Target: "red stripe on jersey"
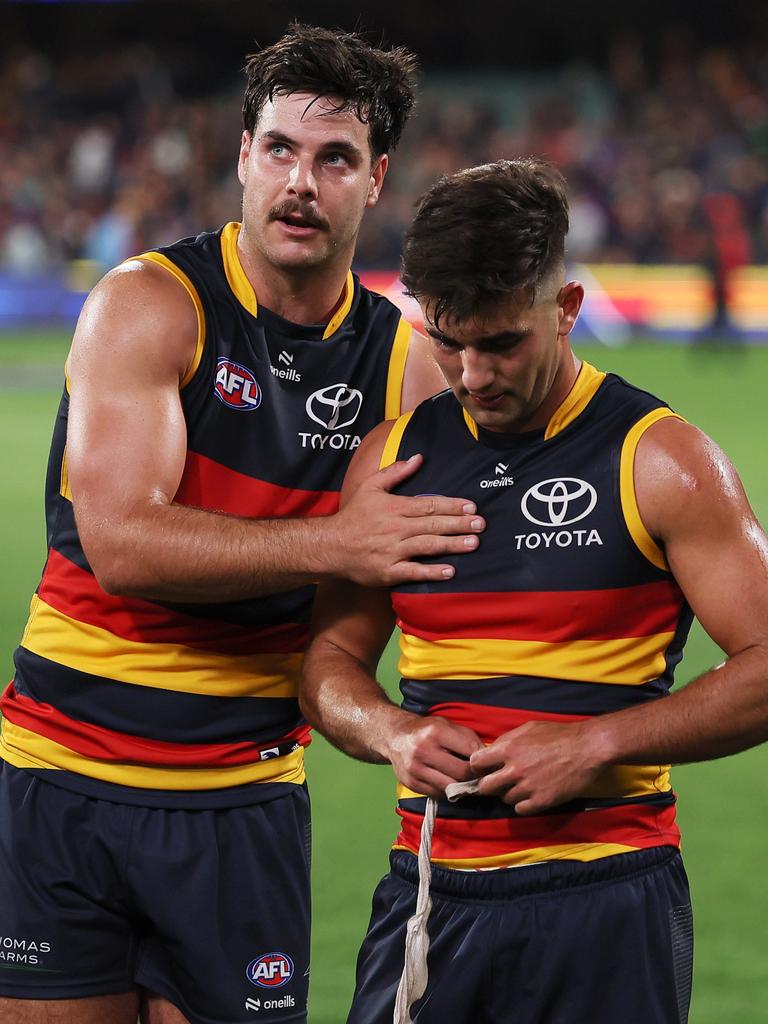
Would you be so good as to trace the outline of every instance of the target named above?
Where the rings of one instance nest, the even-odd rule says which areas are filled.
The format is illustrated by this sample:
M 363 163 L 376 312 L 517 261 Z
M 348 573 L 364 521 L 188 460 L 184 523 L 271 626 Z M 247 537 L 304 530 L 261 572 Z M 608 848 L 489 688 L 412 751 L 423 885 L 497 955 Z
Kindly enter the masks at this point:
M 174 500 L 180 504 L 245 517 L 269 517 L 320 516 L 334 514 L 339 508 L 339 494 L 334 492 L 302 490 L 268 483 L 230 469 L 203 455 L 188 450 L 183 476 Z
M 504 733 L 532 721 L 557 722 L 572 722 L 581 721 L 589 716 L 559 714 L 536 711 L 514 709 L 454 702 L 437 704 L 431 708 L 429 714 L 443 717 L 454 723 L 465 726 L 475 731 L 484 743 L 491 743 Z
M 641 848 L 663 845 L 680 846 L 680 834 L 675 822 L 675 806 L 656 807 L 652 805 L 627 803 L 619 806 L 574 813 L 498 819 L 436 819 L 432 847 L 432 858 L 442 860 L 463 860 L 504 855 L 541 847 L 590 843 L 615 844 Z M 402 819 L 402 827 L 395 844 L 416 852 L 419 848 L 422 816 L 398 807 L 397 812 Z
M 310 741 L 310 727 L 304 724 L 278 739 L 259 745 L 247 742 L 224 744 L 177 744 L 116 732 L 103 727 L 81 722 L 64 715 L 48 704 L 36 702 L 17 692 L 11 683 L 0 701 L 0 708 L 7 719 L 17 725 L 57 743 L 84 756 L 104 761 L 126 761 L 160 766 L 195 767 L 225 767 L 252 763 L 260 760 L 260 751 L 292 740 L 306 747 Z
M 470 638 L 524 640 L 556 643 L 578 640 L 605 640 L 654 635 L 675 630 L 683 603 L 682 594 L 673 580 L 614 589 L 589 591 L 519 592 L 487 592 L 432 594 L 392 593 L 392 603 L 400 626 L 406 633 L 430 641 L 454 638 Z
M 74 619 L 103 629 L 127 640 L 146 643 L 177 643 L 191 648 L 225 654 L 292 653 L 302 652 L 306 647 L 308 632 L 306 625 L 295 623 L 285 623 L 263 627 L 245 626 L 187 615 L 138 598 L 126 598 L 108 594 L 100 587 L 95 577 L 52 548 L 38 592 L 41 598 L 57 610 Z

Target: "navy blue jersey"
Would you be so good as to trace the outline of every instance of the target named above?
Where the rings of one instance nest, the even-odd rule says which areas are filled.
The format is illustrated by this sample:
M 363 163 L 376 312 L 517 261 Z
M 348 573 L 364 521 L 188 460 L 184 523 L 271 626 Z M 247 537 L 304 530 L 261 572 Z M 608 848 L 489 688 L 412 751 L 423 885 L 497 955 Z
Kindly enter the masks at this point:
M 653 422 L 673 414 L 658 398 L 584 364 L 572 391 L 543 430 L 517 434 L 486 431 L 476 424 L 449 391 L 429 400 L 396 422 L 386 446 L 383 462 L 424 452 L 424 466 L 398 489 L 403 493 L 459 494 L 475 501 L 487 524 L 477 551 L 459 560 L 451 581 L 400 585 L 391 594 L 402 636 L 400 667 L 405 708 L 423 714 L 438 714 L 474 729 L 485 743 L 529 721 L 572 722 L 662 697 L 668 692 L 691 622 L 691 612 L 658 546 L 646 531 L 637 509 L 633 478 L 634 453 L 641 435 Z M 449 867 L 490 867 L 564 858 L 586 860 L 658 845 L 679 844 L 668 765 L 616 766 L 604 771 L 584 798 L 533 817 L 518 818 L 510 805 L 481 797 L 440 805 L 432 858 Z M 417 851 L 424 798 L 401 787 L 399 809 L 404 824 L 395 846 Z
M 43 773 L 49 780 L 89 794 L 140 803 L 192 806 L 263 800 L 270 788 L 252 783 L 300 784 L 304 779 L 303 750 L 309 731 L 298 709 L 297 682 L 306 643 L 313 586 L 241 602 L 178 604 L 105 594 L 92 572 L 77 533 L 67 472 L 66 435 L 69 396 L 65 390 L 55 428 L 47 482 L 48 560 L 16 658 L 16 676 L 3 698 L 2 756 L 15 766 Z M 199 331 L 195 357 L 180 387 L 187 432 L 186 464 L 174 502 L 234 516 L 275 518 L 327 515 L 337 511 L 339 490 L 349 459 L 363 436 L 385 417 L 399 415 L 402 380 L 411 330 L 392 303 L 368 291 L 349 273 L 340 307 L 327 326 L 295 326 L 260 308 L 237 255 L 238 223 L 139 257 L 164 267 L 185 286 L 198 312 Z

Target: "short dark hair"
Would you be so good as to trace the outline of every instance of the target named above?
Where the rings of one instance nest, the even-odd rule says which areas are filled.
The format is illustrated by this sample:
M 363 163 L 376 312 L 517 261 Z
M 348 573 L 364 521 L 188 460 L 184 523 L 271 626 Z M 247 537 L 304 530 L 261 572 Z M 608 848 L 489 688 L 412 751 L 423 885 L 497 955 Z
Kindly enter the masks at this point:
M 507 160 L 467 169 L 438 180 L 419 201 L 415 218 L 406 235 L 401 276 L 408 294 L 430 303 L 430 316 L 437 327 L 443 317 L 457 322 L 486 312 L 506 296 L 522 290 L 534 301 L 540 284 L 564 259 L 565 239 L 568 229 L 568 205 L 564 179 L 558 170 L 545 161 L 533 157 Z
M 396 147 L 414 103 L 417 61 L 413 54 L 401 47 L 386 50 L 373 48 L 360 34 L 327 29 L 293 22 L 284 36 L 275 43 L 249 56 L 245 69 L 247 81 L 243 105 L 243 127 L 253 135 L 263 105 L 276 95 L 303 92 L 336 98 L 340 101 L 333 111 L 353 110 L 360 121 L 369 125 L 370 148 L 374 159 Z

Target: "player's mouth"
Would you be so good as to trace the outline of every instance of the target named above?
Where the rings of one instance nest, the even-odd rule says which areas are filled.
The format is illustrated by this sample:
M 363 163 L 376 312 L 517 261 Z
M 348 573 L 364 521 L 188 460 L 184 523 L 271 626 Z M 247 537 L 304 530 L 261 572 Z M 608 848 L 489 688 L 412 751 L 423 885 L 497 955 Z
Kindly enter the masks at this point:
M 324 218 L 307 209 L 296 208 L 294 205 L 285 205 L 270 211 L 270 219 L 278 223 L 283 231 L 290 236 L 298 238 L 309 237 L 317 232 L 327 230 L 328 225 Z
M 498 407 L 501 403 L 505 396 L 503 392 L 492 394 L 480 394 L 471 392 L 468 392 L 469 397 L 473 403 L 481 408 L 490 410 Z

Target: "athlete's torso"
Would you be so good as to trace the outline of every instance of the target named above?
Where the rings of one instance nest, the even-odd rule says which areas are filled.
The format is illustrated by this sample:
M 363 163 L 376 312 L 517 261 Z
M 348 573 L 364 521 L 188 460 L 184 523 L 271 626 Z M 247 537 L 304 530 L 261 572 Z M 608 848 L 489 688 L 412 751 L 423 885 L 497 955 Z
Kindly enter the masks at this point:
M 2 700 L 4 722 L 0 754 L 13 764 L 80 791 L 133 802 L 199 806 L 263 800 L 274 785 L 303 782 L 303 747 L 309 736 L 295 699 L 313 592 L 312 586 L 257 599 L 215 604 L 172 604 L 107 595 L 94 577 L 78 538 L 66 468 L 67 391 L 56 422 L 47 480 L 48 559 L 16 659 L 16 677 Z M 220 232 L 204 234 L 141 257 L 163 266 L 186 286 L 198 309 L 200 332 L 194 361 L 180 388 L 189 449 L 175 503 L 236 516 L 274 518 L 333 514 L 348 461 L 365 433 L 387 416 L 397 415 L 410 328 L 387 300 L 368 292 L 349 274 L 340 309 L 326 327 L 299 327 L 261 309 L 236 255 L 238 225 L 229 224 Z
M 638 438 L 657 418 L 672 414 L 659 400 L 585 364 L 573 390 L 544 431 L 519 435 L 480 431 L 449 392 L 430 400 L 394 427 L 383 462 L 392 460 L 400 430 L 399 459 L 424 451 L 425 465 L 400 492 L 458 494 L 475 501 L 487 524 L 478 551 L 459 560 L 455 577 L 445 584 L 400 586 L 391 597 L 402 633 L 400 666 L 405 709 L 443 716 L 474 729 L 485 743 L 528 721 L 570 722 L 662 697 L 670 687 L 692 616 L 661 552 L 640 521 L 634 497 L 633 460 Z M 439 805 L 433 843 L 433 860 L 451 868 L 487 868 L 565 858 L 587 860 L 640 848 L 679 843 L 667 765 L 617 767 L 603 773 L 585 797 L 536 817 L 518 817 L 502 801 L 476 797 Z M 398 804 L 403 826 L 395 846 L 417 851 L 424 799 L 401 787 Z

